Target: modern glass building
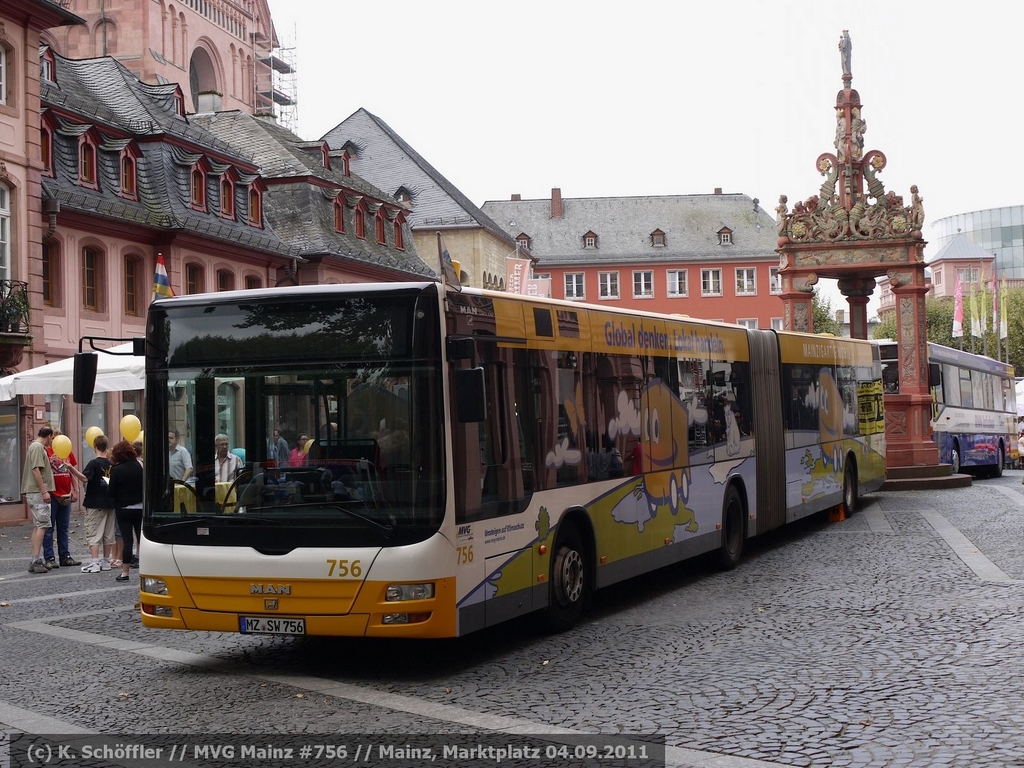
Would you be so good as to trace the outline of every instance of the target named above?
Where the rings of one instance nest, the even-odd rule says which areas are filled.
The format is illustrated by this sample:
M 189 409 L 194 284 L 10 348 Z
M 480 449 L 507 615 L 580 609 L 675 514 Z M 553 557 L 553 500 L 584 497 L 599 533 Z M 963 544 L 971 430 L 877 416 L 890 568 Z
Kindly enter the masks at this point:
M 938 252 L 960 232 L 982 249 L 995 256 L 995 268 L 997 278 L 1024 279 L 1024 206 L 1010 206 L 954 215 L 936 220 L 933 225 L 933 238 L 931 248 Z

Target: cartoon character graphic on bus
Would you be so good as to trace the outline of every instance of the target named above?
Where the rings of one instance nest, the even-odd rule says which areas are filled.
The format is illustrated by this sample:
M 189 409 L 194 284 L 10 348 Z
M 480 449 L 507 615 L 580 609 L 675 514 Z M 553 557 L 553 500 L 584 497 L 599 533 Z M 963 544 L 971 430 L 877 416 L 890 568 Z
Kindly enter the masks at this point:
M 810 449 L 806 450 L 799 461 L 808 480 L 802 484 L 801 491 L 804 500 L 827 493 L 837 487 L 844 468 L 844 429 L 847 424 L 852 424 L 857 414 L 848 411 L 830 368 L 822 368 L 819 372 L 817 386 L 812 386 L 807 395 L 806 404 L 818 412 L 818 427 L 821 444 L 820 453 L 816 458 Z
M 655 517 L 660 509 L 667 506 L 672 515 L 679 518 L 677 525 L 692 533 L 698 530 L 695 514 L 688 506 L 691 478 L 687 435 L 689 428 L 701 414 L 703 424 L 707 420 L 706 411 L 693 407 L 693 413 L 660 379 L 653 379 L 641 393 L 638 406 L 630 401 L 626 392 L 620 392 L 617 405 L 619 410 L 616 423 L 609 425 L 612 433 L 626 421 L 636 426 L 630 430 L 639 437 L 642 446 L 639 472 L 644 473 L 627 496 L 612 509 L 612 518 L 619 522 L 636 524 L 641 532 L 647 522 Z

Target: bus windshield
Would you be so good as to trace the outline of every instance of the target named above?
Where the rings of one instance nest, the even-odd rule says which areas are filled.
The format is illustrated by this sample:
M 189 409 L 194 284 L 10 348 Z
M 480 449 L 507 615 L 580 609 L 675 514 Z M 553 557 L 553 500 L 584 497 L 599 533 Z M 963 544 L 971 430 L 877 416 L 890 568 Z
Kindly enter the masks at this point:
M 245 303 L 171 306 L 163 319 L 163 339 L 170 339 L 164 368 L 150 371 L 147 427 L 166 437 L 147 446 L 146 536 L 154 541 L 252 547 L 269 554 L 304 546 L 395 546 L 425 539 L 440 528 L 444 507 L 443 425 L 440 420 L 440 373 L 437 346 L 414 338 L 437 337 L 438 330 L 419 335 L 411 326 L 429 316 L 414 309 L 417 301 L 383 294 L 376 298 L 335 294 L 316 303 L 259 303 L 260 317 L 246 311 Z

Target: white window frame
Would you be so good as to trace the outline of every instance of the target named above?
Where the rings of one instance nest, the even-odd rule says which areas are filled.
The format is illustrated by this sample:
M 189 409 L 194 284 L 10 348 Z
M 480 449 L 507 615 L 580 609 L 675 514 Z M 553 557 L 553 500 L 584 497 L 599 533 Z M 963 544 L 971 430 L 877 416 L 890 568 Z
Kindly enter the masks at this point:
M 584 248 L 589 249 L 596 249 L 597 245 L 597 237 L 593 235 L 589 235 L 584 237 Z
M 670 298 L 683 297 L 688 297 L 688 274 L 686 269 L 680 269 L 678 270 L 667 270 L 666 274 L 668 295 Z
M 780 317 L 772 317 L 771 320 L 771 327 L 773 330 L 780 331 L 784 330 L 784 318 Z
M 731 245 L 732 243 L 731 232 L 720 232 L 720 245 Z
M 563 281 L 565 293 L 566 300 L 586 300 L 585 273 L 565 273 L 563 277 Z
M 653 270 L 635 270 L 632 272 L 633 288 L 633 298 L 654 298 Z
M 665 247 L 665 237 L 664 233 L 652 233 L 652 247 Z
M 701 296 L 722 296 L 722 268 L 703 268 L 701 271 Z M 715 290 L 715 283 L 717 283 L 717 290 Z
M 742 319 L 737 319 L 736 324 L 738 325 L 745 326 L 746 328 L 755 330 L 758 329 L 758 318 L 740 318 Z
M 598 276 L 599 280 L 599 292 L 598 296 L 599 300 L 611 300 L 620 298 L 619 283 L 619 274 L 616 270 L 615 272 L 599 272 Z
M 957 268 L 957 275 L 961 282 L 969 284 L 972 283 L 977 283 L 979 279 L 979 268 Z
M 532 275 L 534 279 L 544 279 L 551 280 L 551 273 L 536 273 Z
M 756 267 L 739 267 L 735 269 L 735 290 L 737 296 L 757 296 Z
M 936 270 L 933 276 L 933 280 L 935 285 L 942 285 L 942 270 Z
M 780 267 L 770 267 L 770 293 L 773 295 L 777 295 L 782 293 L 782 285 L 781 276 L 779 272 Z
M 10 280 L 12 275 L 11 266 L 11 191 L 5 184 L 0 183 L 0 280 Z
M 6 105 L 8 102 L 7 92 L 9 79 L 7 65 L 7 49 L 2 45 L 0 45 L 0 104 Z

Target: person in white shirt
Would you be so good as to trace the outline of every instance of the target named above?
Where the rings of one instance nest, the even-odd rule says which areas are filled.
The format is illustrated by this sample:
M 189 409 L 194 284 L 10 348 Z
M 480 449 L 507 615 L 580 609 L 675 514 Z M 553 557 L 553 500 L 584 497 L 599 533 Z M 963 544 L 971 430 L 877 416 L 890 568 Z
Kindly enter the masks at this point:
M 229 437 L 225 434 L 218 434 L 215 438 L 216 455 L 215 460 L 216 482 L 232 482 L 243 467 L 241 461 L 237 455 L 229 451 Z
M 177 429 L 170 429 L 168 435 L 169 473 L 172 478 L 182 481 L 186 481 L 193 475 L 193 466 L 190 454 L 187 449 L 179 444 L 180 434 Z

